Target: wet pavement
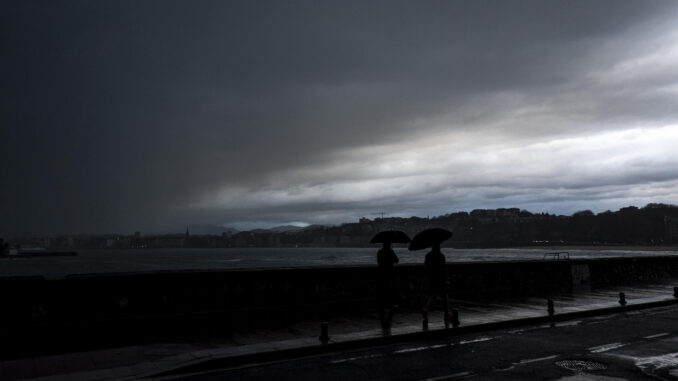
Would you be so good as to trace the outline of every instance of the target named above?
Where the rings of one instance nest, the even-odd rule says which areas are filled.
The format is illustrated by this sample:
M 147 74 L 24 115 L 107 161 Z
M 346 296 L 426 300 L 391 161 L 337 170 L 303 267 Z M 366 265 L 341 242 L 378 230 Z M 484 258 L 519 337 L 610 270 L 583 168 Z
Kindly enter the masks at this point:
M 238 367 L 176 376 L 168 379 L 193 381 L 254 379 L 259 380 L 386 380 L 530 380 L 534 379 L 563 381 L 582 380 L 611 381 L 616 380 L 663 380 L 678 379 L 678 332 L 676 325 L 678 318 L 678 307 L 673 306 L 633 311 L 550 324 L 543 324 L 391 345 L 360 350 Z
M 196 342 L 167 343 L 47 356 L 0 362 L 0 380 L 39 379 L 107 380 L 116 379 L 133 379 L 156 376 L 161 373 L 203 363 L 211 359 L 241 358 L 263 354 L 281 353 L 289 349 L 319 348 L 320 321 L 305 321 L 283 329 L 262 329 L 243 331 L 228 337 Z M 556 314 L 619 307 L 619 292 L 624 292 L 629 307 L 643 303 L 673 300 L 674 287 L 678 281 L 653 284 L 599 289 L 594 291 L 580 290 L 574 293 L 551 296 Z M 390 330 L 380 328 L 378 313 L 343 315 L 328 320 L 330 344 L 359 342 L 368 339 L 403 337 L 423 330 L 421 315 L 415 311 L 404 311 L 396 309 Z M 546 316 L 547 312 L 546 298 L 525 297 L 478 301 L 452 300 L 452 306 L 459 311 L 460 327 L 471 327 L 491 323 Z M 427 330 L 434 333 L 445 331 L 442 310 L 432 310 Z M 622 347 L 608 349 L 601 346 L 602 352 L 623 353 Z M 562 327 L 573 326 L 572 322 L 557 323 Z M 657 340 L 669 340 L 669 335 L 663 339 L 657 335 Z M 675 347 L 678 353 L 678 341 L 672 341 Z M 675 307 L 670 308 L 678 314 Z M 625 345 L 627 350 L 632 347 Z

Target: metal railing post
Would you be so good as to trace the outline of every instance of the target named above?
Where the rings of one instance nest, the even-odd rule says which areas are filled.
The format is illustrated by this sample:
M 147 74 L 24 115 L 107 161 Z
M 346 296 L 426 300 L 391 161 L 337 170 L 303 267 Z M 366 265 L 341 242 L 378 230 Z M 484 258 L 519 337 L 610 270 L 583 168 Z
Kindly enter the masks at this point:
M 555 314 L 554 303 L 552 299 L 548 299 L 547 302 L 547 311 L 549 316 L 553 316 Z

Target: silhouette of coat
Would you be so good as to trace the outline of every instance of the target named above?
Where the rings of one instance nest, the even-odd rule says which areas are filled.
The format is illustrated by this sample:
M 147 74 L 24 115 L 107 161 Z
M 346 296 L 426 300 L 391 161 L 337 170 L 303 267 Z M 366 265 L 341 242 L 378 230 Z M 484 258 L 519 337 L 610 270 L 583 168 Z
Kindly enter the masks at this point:
M 395 253 L 393 249 L 384 247 L 378 251 L 377 258 L 378 265 L 380 270 L 388 271 L 393 269 L 394 264 L 398 263 L 399 259 Z
M 394 265 L 400 261 L 392 248 L 388 245 L 384 245 L 384 247 L 377 252 L 377 260 L 379 268 L 378 273 L 378 288 L 381 300 L 382 308 L 390 309 L 395 300 L 396 284 Z
M 427 289 L 430 294 L 445 294 L 449 285 L 445 256 L 439 250 L 434 248 L 430 252 L 426 254 L 425 261 L 425 268 L 427 279 Z

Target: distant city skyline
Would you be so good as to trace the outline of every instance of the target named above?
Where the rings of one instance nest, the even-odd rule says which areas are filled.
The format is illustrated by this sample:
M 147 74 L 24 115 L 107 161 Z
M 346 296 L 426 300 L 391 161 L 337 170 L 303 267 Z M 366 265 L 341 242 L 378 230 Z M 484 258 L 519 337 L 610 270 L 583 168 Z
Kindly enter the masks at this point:
M 0 28 L 3 58 L 0 62 L 0 175 L 0 237 L 21 234 L 39 234 L 182 231 L 188 223 L 239 227 L 343 223 L 382 213 L 400 217 L 438 215 L 458 211 L 515 207 L 537 213 L 568 214 L 587 209 L 597 212 L 653 203 L 678 204 L 678 25 L 678 2 L 665 1 L 465 1 L 425 3 L 410 1 L 363 2 L 137 1 L 96 2 L 11 0 L 0 3 Z

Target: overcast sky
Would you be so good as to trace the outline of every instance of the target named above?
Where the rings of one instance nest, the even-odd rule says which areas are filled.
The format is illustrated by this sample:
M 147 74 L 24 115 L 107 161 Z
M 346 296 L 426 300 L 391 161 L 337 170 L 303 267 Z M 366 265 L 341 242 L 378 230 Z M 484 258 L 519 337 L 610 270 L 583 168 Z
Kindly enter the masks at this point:
M 516 207 L 536 212 L 568 214 L 587 208 L 596 212 L 652 202 L 678 203 L 678 1 L 478 1 L 445 2 L 242 1 L 3 1 L 0 7 L 0 160 L 0 237 L 26 233 L 181 232 L 187 224 L 211 224 L 246 228 L 292 223 L 333 224 L 386 213 L 391 216 L 436 215 L 478 208 Z

